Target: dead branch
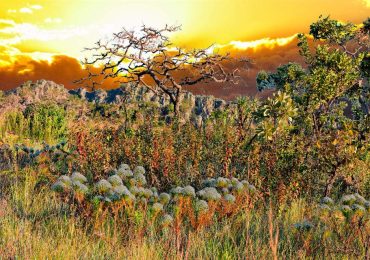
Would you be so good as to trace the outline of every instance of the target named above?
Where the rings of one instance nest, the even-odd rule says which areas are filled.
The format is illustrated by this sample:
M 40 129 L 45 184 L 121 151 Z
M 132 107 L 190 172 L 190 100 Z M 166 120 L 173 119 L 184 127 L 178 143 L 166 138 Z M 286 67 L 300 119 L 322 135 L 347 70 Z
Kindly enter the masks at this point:
M 112 38 L 105 41 L 101 40 L 97 41 L 93 47 L 84 50 L 91 53 L 90 58 L 85 60 L 83 63 L 87 71 L 87 76 L 75 82 L 79 84 L 84 84 L 94 89 L 103 83 L 105 79 L 112 78 L 117 78 L 119 83 L 127 83 L 131 82 L 143 85 L 157 94 L 163 94 L 168 95 L 175 108 L 175 115 L 178 116 L 182 92 L 184 86 L 194 85 L 203 82 L 215 82 L 219 83 L 230 82 L 234 84 L 238 83 L 240 69 L 234 69 L 242 66 L 230 63 L 249 63 L 248 59 L 233 59 L 228 54 L 224 55 L 213 53 L 213 46 L 203 49 L 198 49 L 187 51 L 181 48 L 173 47 L 167 34 L 180 30 L 179 26 L 166 26 L 161 29 L 157 29 L 143 25 L 139 31 L 130 31 L 123 28 L 119 33 L 114 33 Z M 91 73 L 91 66 L 98 66 L 101 68 L 100 73 Z

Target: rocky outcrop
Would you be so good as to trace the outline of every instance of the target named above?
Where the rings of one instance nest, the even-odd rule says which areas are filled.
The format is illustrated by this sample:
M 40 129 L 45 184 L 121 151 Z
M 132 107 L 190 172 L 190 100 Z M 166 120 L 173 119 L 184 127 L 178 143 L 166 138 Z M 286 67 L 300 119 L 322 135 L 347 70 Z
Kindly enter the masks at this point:
M 47 101 L 51 101 L 59 104 L 63 104 L 73 96 L 77 97 L 82 100 L 99 104 L 130 104 L 151 103 L 159 108 L 164 116 L 167 116 L 170 103 L 168 96 L 156 94 L 151 90 L 144 86 L 131 84 L 123 84 L 120 88 L 109 90 L 102 90 L 88 91 L 82 88 L 68 91 L 64 86 L 55 83 L 51 81 L 43 80 L 39 80 L 35 82 L 26 82 L 16 89 L 4 92 L 8 102 L 0 102 L 0 107 L 2 111 L 6 111 L 6 106 L 10 109 L 16 108 L 25 109 L 29 104 Z M 211 96 L 204 96 L 194 95 L 189 92 L 184 92 L 181 107 L 181 116 L 182 120 L 192 120 L 195 122 L 201 122 L 208 118 L 214 111 L 223 109 L 233 104 Z
M 13 95 L 19 98 L 19 102 L 24 105 L 27 105 L 47 100 L 51 100 L 59 103 L 63 103 L 69 98 L 69 94 L 67 89 L 62 85 L 56 84 L 55 82 L 46 80 L 39 80 L 34 83 L 30 81 L 26 82 L 20 86 L 12 90 L 6 92 L 6 95 Z
M 143 86 L 138 86 L 130 84 L 124 84 L 119 88 L 107 91 L 99 90 L 89 92 L 84 89 L 70 90 L 69 93 L 75 95 L 84 100 L 91 102 L 102 104 L 112 103 L 116 104 L 142 102 L 150 102 L 161 108 L 167 107 L 170 103 L 169 98 L 165 95 L 158 95 L 149 89 Z M 189 92 L 184 92 L 183 95 L 181 108 L 183 119 L 198 118 L 197 121 L 206 119 L 216 110 L 225 108 L 230 105 L 230 103 L 212 96 L 204 96 L 194 95 Z

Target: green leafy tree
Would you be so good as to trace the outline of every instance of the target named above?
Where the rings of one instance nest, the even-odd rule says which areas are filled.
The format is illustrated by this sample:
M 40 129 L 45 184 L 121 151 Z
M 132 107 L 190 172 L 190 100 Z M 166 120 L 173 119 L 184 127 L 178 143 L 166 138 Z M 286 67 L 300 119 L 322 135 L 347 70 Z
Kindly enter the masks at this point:
M 324 192 L 327 196 L 331 191 L 335 182 L 341 178 L 347 180 L 342 186 L 351 186 L 350 178 L 354 176 L 341 176 L 342 169 L 352 164 L 355 159 L 362 158 L 364 154 L 369 153 L 369 130 L 370 125 L 369 116 L 370 94 L 369 80 L 370 20 L 368 19 L 361 25 L 340 22 L 326 17 L 320 17 L 318 21 L 310 25 L 310 34 L 315 44 L 311 48 L 307 36 L 303 34 L 298 35 L 298 44 L 300 52 L 306 63 L 305 68 L 295 63 L 290 63 L 279 67 L 276 72 L 260 72 L 256 78 L 258 90 L 274 88 L 280 92 L 277 96 L 266 101 L 265 109 L 261 115 L 257 116 L 261 126 L 274 132 L 274 127 L 267 128 L 268 123 L 271 117 L 276 124 L 283 116 L 288 117 L 291 124 L 280 125 L 285 129 L 290 130 L 289 141 L 296 140 L 298 145 L 295 149 L 302 149 L 306 151 L 304 157 L 297 160 L 301 163 L 289 171 L 305 175 L 304 181 L 324 186 Z M 282 100 L 293 100 L 284 104 L 280 100 L 282 95 L 289 95 Z M 267 107 L 274 103 L 278 104 L 274 109 Z M 290 114 L 286 111 L 297 111 Z M 283 138 L 283 134 L 277 137 Z M 300 156 L 299 151 L 296 156 Z

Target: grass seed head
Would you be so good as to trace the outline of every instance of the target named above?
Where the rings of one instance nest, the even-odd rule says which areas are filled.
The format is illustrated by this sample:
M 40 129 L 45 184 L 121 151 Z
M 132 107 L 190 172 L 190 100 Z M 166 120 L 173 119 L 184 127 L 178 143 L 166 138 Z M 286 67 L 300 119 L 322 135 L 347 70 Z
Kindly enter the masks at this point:
M 51 189 L 56 192 L 67 192 L 70 188 L 70 186 L 67 186 L 64 182 L 60 181 L 58 181 L 52 185 Z
M 74 181 L 73 183 L 73 187 L 75 191 L 80 193 L 84 194 L 88 193 L 89 189 L 86 185 L 78 181 Z
M 165 214 L 161 219 L 161 225 L 164 227 L 170 226 L 173 222 L 173 217 L 171 215 L 167 214 Z
M 161 193 L 159 196 L 159 201 L 164 205 L 168 204 L 170 202 L 171 198 L 170 194 L 166 193 Z
M 127 164 L 121 164 L 118 168 L 119 172 L 120 170 L 125 171 L 131 171 L 130 166 Z
M 145 177 L 143 173 L 139 172 L 134 172 L 134 178 L 136 181 L 137 185 L 143 186 L 147 184 L 147 182 Z
M 60 181 L 67 185 L 67 186 L 71 186 L 72 185 L 72 181 L 70 177 L 66 175 L 63 175 L 59 177 L 58 180 L 59 181 Z
M 195 203 L 195 210 L 198 212 L 203 212 L 208 211 L 209 207 L 207 202 L 204 200 L 197 200 Z
M 103 193 L 105 193 L 111 190 L 112 190 L 113 187 L 112 187 L 111 183 L 104 179 L 100 180 L 98 183 L 97 182 L 95 186 L 98 192 Z
M 110 182 L 113 187 L 118 186 L 124 185 L 123 184 L 123 182 L 120 176 L 118 175 L 113 175 L 109 177 L 108 180 Z
M 144 167 L 142 166 L 136 166 L 134 170 L 134 174 L 140 174 L 145 175 L 146 172 Z
M 197 194 L 204 200 L 211 201 L 211 200 L 216 201 L 221 199 L 221 196 L 215 188 L 211 187 L 206 187 Z
M 357 193 L 354 194 L 354 195 L 356 199 L 356 203 L 360 205 L 364 205 L 366 202 L 367 201 L 364 197 Z
M 80 173 L 76 171 L 74 172 L 73 172 L 71 177 L 72 181 L 79 181 L 81 183 L 85 183 L 87 182 L 87 178 L 83 175 Z
M 117 174 L 118 175 L 122 178 L 120 179 L 126 180 L 133 177 L 133 172 L 130 170 L 118 169 Z
M 183 189 L 183 190 L 182 194 L 186 196 L 195 197 L 195 195 L 196 197 L 195 188 L 189 185 L 187 187 L 186 185 Z
M 157 213 L 163 211 L 164 208 L 162 204 L 160 203 L 154 203 L 151 208 L 153 211 Z
M 229 203 L 234 203 L 236 199 L 235 196 L 234 196 L 231 194 L 226 194 L 224 197 L 225 201 L 227 201 Z
M 323 204 L 330 205 L 334 205 L 334 200 L 329 197 L 325 196 L 327 197 L 323 197 L 321 200 L 322 205 Z
M 356 202 L 356 197 L 352 194 L 348 194 L 350 195 L 343 195 L 341 199 L 341 203 L 344 205 L 351 205 Z
M 224 188 L 228 187 L 229 183 L 230 185 L 230 180 L 226 178 L 220 177 L 218 177 L 216 181 L 216 187 L 219 188 Z

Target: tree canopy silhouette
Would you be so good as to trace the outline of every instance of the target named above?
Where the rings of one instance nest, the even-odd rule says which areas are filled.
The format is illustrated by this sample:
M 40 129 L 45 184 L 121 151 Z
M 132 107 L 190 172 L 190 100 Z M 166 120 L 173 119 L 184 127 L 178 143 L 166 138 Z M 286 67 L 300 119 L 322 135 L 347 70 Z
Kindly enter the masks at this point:
M 124 29 L 118 33 L 114 33 L 112 38 L 104 41 L 100 39 L 93 47 L 85 49 L 92 54 L 91 58 L 86 58 L 83 63 L 85 65 L 88 72 L 87 76 L 77 81 L 77 83 L 84 84 L 94 89 L 102 83 L 106 78 L 117 78 L 117 82 L 122 83 L 127 83 L 142 84 L 157 94 L 163 94 L 167 95 L 174 106 L 175 115 L 179 115 L 183 89 L 185 86 L 194 85 L 201 82 L 230 82 L 234 84 L 238 83 L 238 72 L 244 67 L 240 64 L 245 64 L 249 60 L 232 58 L 227 54 L 221 54 L 214 52 L 213 46 L 203 49 L 186 50 L 178 47 L 174 47 L 167 35 L 181 29 L 177 26 L 166 26 L 161 29 L 157 29 L 143 25 L 139 31 L 131 31 Z M 102 67 L 100 73 L 93 73 L 91 68 L 94 64 Z

